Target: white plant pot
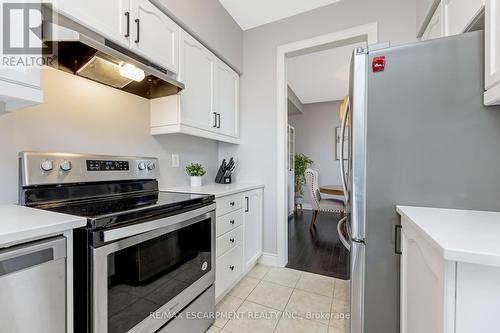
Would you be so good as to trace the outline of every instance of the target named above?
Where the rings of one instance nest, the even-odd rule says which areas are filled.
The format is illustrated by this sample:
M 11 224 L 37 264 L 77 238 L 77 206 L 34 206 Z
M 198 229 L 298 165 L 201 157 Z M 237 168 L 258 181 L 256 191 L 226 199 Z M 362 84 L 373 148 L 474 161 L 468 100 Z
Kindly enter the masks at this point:
M 191 176 L 190 179 L 190 183 L 191 187 L 201 187 L 202 185 L 202 177 L 200 176 Z

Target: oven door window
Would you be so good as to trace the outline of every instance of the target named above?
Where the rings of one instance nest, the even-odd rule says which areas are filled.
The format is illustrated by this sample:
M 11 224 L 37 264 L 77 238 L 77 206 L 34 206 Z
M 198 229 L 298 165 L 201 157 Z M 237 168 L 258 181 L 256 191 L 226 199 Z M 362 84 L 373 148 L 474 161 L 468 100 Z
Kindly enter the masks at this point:
M 182 292 L 192 284 L 210 271 L 212 267 L 211 256 L 211 220 L 207 219 L 178 230 L 121 250 L 108 255 L 108 333 L 119 333 L 126 332 L 138 324 Z

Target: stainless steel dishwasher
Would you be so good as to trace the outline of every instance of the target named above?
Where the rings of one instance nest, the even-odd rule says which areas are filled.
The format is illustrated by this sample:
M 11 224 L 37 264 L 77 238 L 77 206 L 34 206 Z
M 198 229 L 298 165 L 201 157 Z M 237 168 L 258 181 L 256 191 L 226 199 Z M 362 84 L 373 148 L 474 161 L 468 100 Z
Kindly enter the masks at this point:
M 62 333 L 66 332 L 66 239 L 61 236 L 29 243 L 0 250 L 0 331 L 7 333 Z

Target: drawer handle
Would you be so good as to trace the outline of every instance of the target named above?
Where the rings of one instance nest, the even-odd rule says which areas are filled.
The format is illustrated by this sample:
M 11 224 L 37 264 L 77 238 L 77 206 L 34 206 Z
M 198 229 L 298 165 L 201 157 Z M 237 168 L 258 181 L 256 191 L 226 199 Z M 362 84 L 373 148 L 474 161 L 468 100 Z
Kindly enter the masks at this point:
M 231 219 L 230 224 L 234 225 L 235 224 L 235 220 L 232 220 Z
M 235 266 L 231 265 L 233 266 L 229 266 L 229 269 L 233 271 L 235 268 Z
M 234 243 L 235 241 L 234 237 L 233 239 L 232 237 L 230 240 L 231 243 Z
M 234 206 L 235 204 L 234 200 L 233 202 L 230 202 L 230 206 Z

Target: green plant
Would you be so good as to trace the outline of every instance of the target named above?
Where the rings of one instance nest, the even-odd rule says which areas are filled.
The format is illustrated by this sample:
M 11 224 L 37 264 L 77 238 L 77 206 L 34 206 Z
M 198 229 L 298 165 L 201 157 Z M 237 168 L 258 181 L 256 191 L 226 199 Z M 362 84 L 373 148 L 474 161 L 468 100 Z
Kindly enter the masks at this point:
M 304 175 L 307 168 L 315 162 L 307 156 L 303 154 L 296 154 L 295 157 L 295 193 L 301 196 L 304 194 L 303 190 L 303 186 L 305 183 L 305 177 Z
M 204 168 L 201 164 L 197 163 L 192 163 L 186 167 L 186 173 L 190 176 L 202 176 L 206 174 L 206 172 Z

